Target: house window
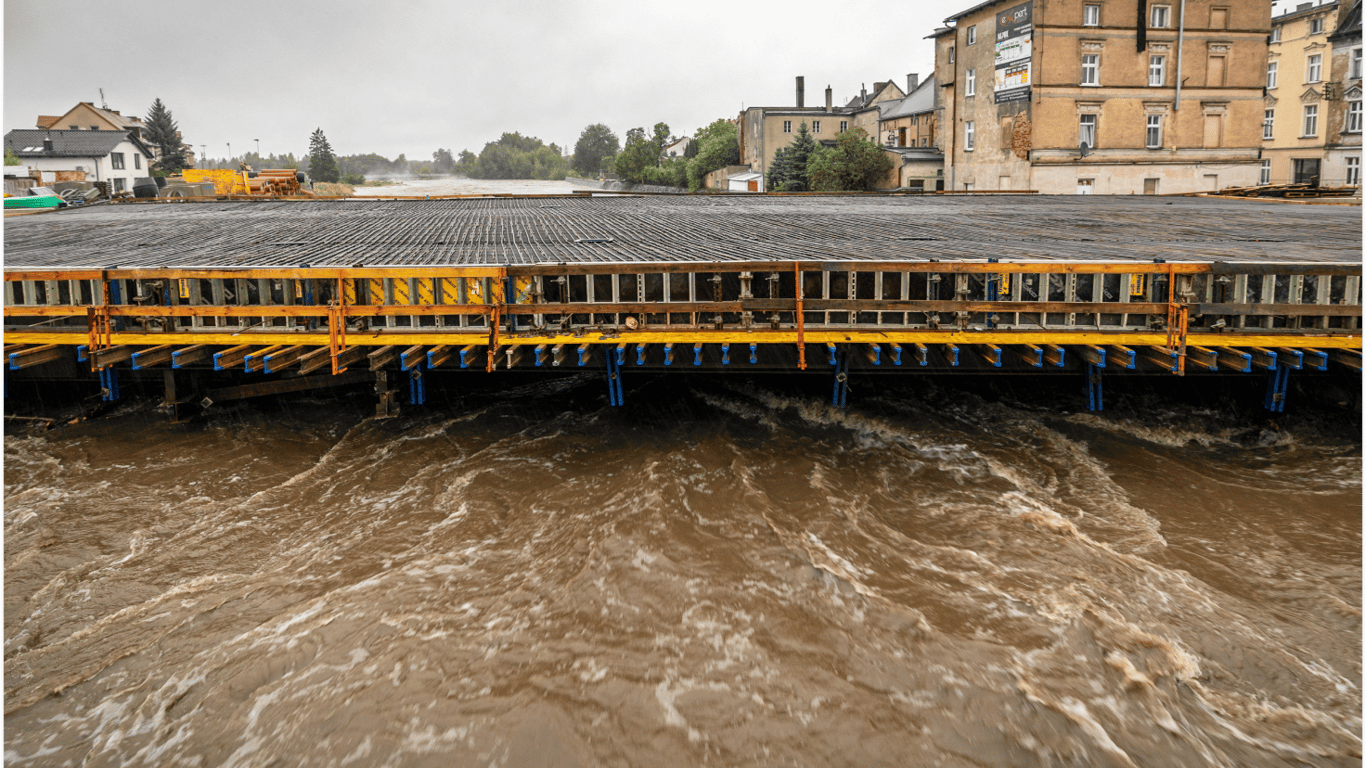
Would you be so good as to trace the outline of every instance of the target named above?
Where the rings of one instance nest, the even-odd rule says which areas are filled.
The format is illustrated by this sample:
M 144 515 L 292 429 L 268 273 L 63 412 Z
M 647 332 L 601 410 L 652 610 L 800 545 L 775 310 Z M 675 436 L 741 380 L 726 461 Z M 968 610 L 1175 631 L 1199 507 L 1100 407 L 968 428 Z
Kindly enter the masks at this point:
M 972 120 L 964 123 L 964 145 L 965 151 L 973 151 L 975 147 L 975 124 Z
M 1306 70 L 1307 74 L 1306 83 L 1316 83 L 1321 81 L 1322 65 L 1321 67 L 1322 58 L 1321 54 L 1313 54 L 1308 57 Z
M 124 169 L 124 157 L 123 153 L 111 153 L 110 157 L 111 159 L 112 168 L 116 170 Z
M 95 131 L 101 130 L 99 129 L 101 128 L 97 125 L 92 125 L 91 127 L 90 125 L 90 130 Z
M 1227 29 L 1228 8 L 1211 8 L 1210 29 Z
M 1265 110 L 1264 114 L 1263 131 L 1263 140 L 1269 140 L 1273 139 L 1274 131 L 1274 110 Z
M 1165 85 L 1165 55 L 1150 55 L 1149 76 L 1149 85 L 1159 87 Z
M 1349 60 L 1348 79 L 1362 79 L 1362 48 L 1358 47 L 1350 50 L 1349 55 Z
M 847 132 L 848 128 L 848 121 L 840 121 L 840 127 L 839 132 L 842 133 Z
M 1162 145 L 1162 115 L 1147 115 L 1146 146 L 1150 149 L 1160 149 Z
M 1277 43 L 1281 42 L 1281 30 L 1282 28 L 1278 26 L 1272 29 L 1270 37 L 1268 43 Z
M 1346 176 L 1345 183 L 1349 186 L 1360 186 L 1360 166 L 1361 158 L 1357 157 L 1348 157 L 1346 160 Z
M 1099 54 L 1084 54 L 1082 57 L 1082 70 L 1081 85 L 1088 86 L 1099 86 Z
M 1259 185 L 1266 185 L 1270 183 L 1271 169 L 1271 159 L 1263 159 L 1260 164 Z
M 975 82 L 976 78 L 975 73 L 975 69 L 966 69 L 965 90 L 965 96 L 971 96 L 975 95 Z
M 812 133 L 820 133 L 821 126 L 820 121 L 817 120 L 812 122 Z
M 1362 129 L 1362 101 L 1358 98 L 1357 100 L 1348 101 L 1346 129 L 1346 133 L 1360 133 Z
M 1084 6 L 1083 26 L 1095 27 L 1100 25 L 1100 5 L 1089 4 Z
M 1096 148 L 1098 116 L 1094 114 L 1084 114 L 1079 116 L 1079 145 L 1083 144 L 1090 148 Z
M 136 169 L 141 169 L 141 155 L 137 153 L 133 153 L 134 167 Z
M 124 191 L 125 187 L 125 179 L 121 177 L 113 178 L 113 188 L 115 192 L 120 192 Z
M 784 133 L 792 133 L 791 121 L 784 121 L 783 125 L 783 129 Z
M 971 46 L 975 44 L 977 39 L 976 30 L 976 25 L 968 27 L 967 32 L 967 45 Z
M 1168 28 L 1170 21 L 1170 6 L 1164 5 L 1155 5 L 1151 7 L 1150 20 L 1150 27 L 1155 28 Z
M 1278 71 L 1278 62 L 1271 62 L 1267 64 L 1266 87 L 1268 89 L 1274 89 L 1277 87 Z
M 923 147 L 927 147 L 928 145 L 928 141 L 927 137 L 921 137 L 920 140 L 920 146 Z
M 1313 35 L 1322 34 L 1324 30 L 1324 19 L 1322 17 L 1311 20 L 1310 25 L 1310 34 Z
M 1304 108 L 1302 137 L 1317 137 L 1317 130 L 1318 105 L 1306 105 Z
M 948 46 L 948 63 L 951 64 L 955 63 L 956 46 Z

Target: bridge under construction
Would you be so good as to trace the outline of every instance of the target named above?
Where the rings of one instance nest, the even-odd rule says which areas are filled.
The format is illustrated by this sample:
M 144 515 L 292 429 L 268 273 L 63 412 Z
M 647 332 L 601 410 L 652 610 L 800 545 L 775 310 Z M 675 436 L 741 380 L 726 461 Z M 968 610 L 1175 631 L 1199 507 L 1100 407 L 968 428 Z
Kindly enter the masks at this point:
M 1263 374 L 1267 381 L 1266 408 L 1281 410 L 1291 371 L 1361 370 L 1361 208 L 1176 197 L 1086 198 L 997 195 L 603 196 L 570 195 L 426 200 L 242 201 L 144 201 L 16 218 L 5 223 L 5 353 L 11 377 L 88 378 L 107 399 L 118 399 L 121 376 L 165 384 L 167 403 L 181 415 L 223 400 L 373 380 L 383 414 L 424 402 L 429 371 L 601 370 L 613 405 L 625 401 L 620 379 L 632 371 L 742 370 L 820 373 L 831 376 L 833 403 L 846 402 L 849 376 L 923 372 L 1071 374 L 1084 383 L 1088 408 L 1102 408 L 1104 375 Z

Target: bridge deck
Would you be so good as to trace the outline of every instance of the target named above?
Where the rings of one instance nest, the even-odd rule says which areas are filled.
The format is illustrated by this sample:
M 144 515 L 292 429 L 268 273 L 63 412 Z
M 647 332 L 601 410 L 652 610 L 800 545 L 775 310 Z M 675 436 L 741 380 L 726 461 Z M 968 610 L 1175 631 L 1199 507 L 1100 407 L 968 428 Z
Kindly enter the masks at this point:
M 1193 198 L 1125 197 L 1065 198 L 1022 196 L 844 196 L 744 197 L 739 196 L 503 198 L 415 201 L 223 202 L 109 205 L 5 221 L 6 269 L 218 267 L 517 265 L 560 263 L 795 261 L 924 261 L 928 260 L 1077 261 L 1141 260 L 1361 264 L 1362 255 L 1361 211 L 1358 207 L 1285 205 Z

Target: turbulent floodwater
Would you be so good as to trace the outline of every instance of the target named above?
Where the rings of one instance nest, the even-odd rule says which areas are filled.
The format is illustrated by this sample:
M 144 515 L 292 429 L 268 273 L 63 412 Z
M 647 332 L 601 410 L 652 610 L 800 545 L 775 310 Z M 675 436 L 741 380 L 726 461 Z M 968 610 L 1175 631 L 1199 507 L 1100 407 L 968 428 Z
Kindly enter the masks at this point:
M 807 382 L 688 377 L 635 381 L 626 408 L 609 408 L 599 376 L 480 390 L 432 378 L 433 404 L 376 422 L 367 396 L 243 405 L 186 428 L 169 426 L 138 402 L 78 427 L 5 437 L 5 765 L 10 766 L 674 766 L 714 765 L 1167 766 L 1337 766 L 1361 764 L 1361 402 L 1296 403 L 1276 422 L 1216 391 L 1200 401 L 1136 393 L 1097 416 L 1066 411 L 1077 392 L 976 391 L 951 381 L 856 388 L 847 409 L 833 410 Z

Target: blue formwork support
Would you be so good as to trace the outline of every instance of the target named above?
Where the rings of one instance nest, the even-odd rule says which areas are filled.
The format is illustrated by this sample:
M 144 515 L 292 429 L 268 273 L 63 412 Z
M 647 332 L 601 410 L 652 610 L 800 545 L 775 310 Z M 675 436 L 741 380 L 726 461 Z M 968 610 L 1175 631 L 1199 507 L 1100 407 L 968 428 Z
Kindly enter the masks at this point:
M 881 344 L 874 344 L 871 351 L 873 352 L 871 361 L 874 366 L 881 366 Z
M 610 405 L 615 407 L 624 405 L 624 393 L 622 389 L 621 372 L 621 362 L 615 355 L 607 355 L 607 373 Z
M 699 367 L 702 363 L 702 357 L 703 345 L 697 342 L 694 346 L 694 365 Z
M 591 353 L 592 349 L 585 349 L 586 345 L 582 345 L 577 349 L 578 357 L 578 366 L 581 367 L 585 366 L 588 361 L 588 357 Z M 609 359 L 610 355 L 608 355 Z
M 730 345 L 728 343 L 724 343 L 721 345 L 722 355 L 722 365 L 729 365 L 729 358 L 728 354 Z
M 615 350 L 615 361 L 618 368 L 625 363 L 625 359 L 626 345 L 621 343 Z
M 1303 363 L 1314 370 L 1323 371 L 1327 371 L 1328 353 L 1319 350 L 1305 349 L 1303 355 Z
M 421 405 L 425 404 L 425 377 L 422 370 L 422 364 L 419 362 L 409 370 L 410 376 L 410 404 L 417 405 Z
M 89 348 L 88 345 L 79 345 L 77 348 L 77 362 L 86 362 L 89 360 L 88 353 Z
M 1268 385 L 1264 405 L 1266 409 L 1274 413 L 1284 412 L 1285 401 L 1288 389 L 1288 379 L 1291 368 L 1286 365 L 1280 365 L 1268 372 Z
M 667 366 L 671 366 L 672 362 L 672 357 L 673 347 L 672 343 L 666 343 L 664 346 L 664 364 Z
M 848 370 L 847 349 L 841 346 L 832 349 L 832 357 L 836 366 L 836 374 L 834 378 L 832 397 L 832 406 L 843 407 L 847 404 L 848 388 Z
M 758 344 L 754 343 L 749 344 L 750 353 L 749 362 L 752 364 L 757 364 L 757 345 Z
M 644 365 L 645 361 L 646 344 L 636 344 L 636 365 Z
M 897 366 L 902 366 L 902 347 L 898 344 L 892 344 L 891 347 L 893 364 Z
M 1087 362 L 1086 367 L 1086 387 L 1088 402 L 1088 410 L 1094 412 L 1103 411 L 1103 392 L 1102 367 Z
M 828 343 L 827 346 L 830 358 L 829 361 L 831 365 L 837 367 L 840 365 L 838 357 L 839 349 L 834 343 Z
M 115 401 L 120 399 L 119 388 L 119 379 L 115 368 L 111 367 L 107 367 L 100 370 L 99 374 L 102 393 L 102 400 L 107 401 Z

